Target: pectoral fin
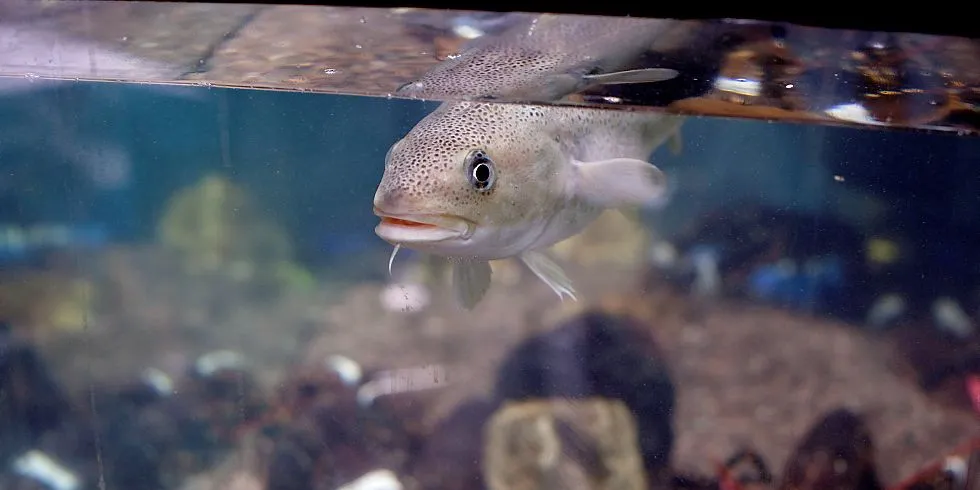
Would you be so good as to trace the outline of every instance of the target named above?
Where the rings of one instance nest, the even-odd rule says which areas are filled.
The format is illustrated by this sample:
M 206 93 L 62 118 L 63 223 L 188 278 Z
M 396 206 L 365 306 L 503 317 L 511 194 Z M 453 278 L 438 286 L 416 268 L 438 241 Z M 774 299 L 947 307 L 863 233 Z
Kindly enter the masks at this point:
M 616 84 L 650 83 L 664 81 L 672 79 L 680 75 L 676 70 L 661 68 L 648 68 L 646 69 L 640 69 L 590 75 L 586 75 L 583 77 L 588 83 L 593 84 L 611 85 Z
M 453 261 L 452 276 L 452 282 L 454 293 L 458 302 L 466 309 L 472 309 L 483 297 L 490 287 L 492 270 L 488 261 L 460 259 Z
M 563 300 L 564 296 L 567 295 L 574 300 L 577 300 L 575 293 L 570 281 L 560 266 L 542 253 L 534 251 L 528 251 L 521 254 L 520 258 L 533 273 L 544 282 Z
M 578 197 L 594 205 L 609 208 L 629 206 L 655 206 L 663 203 L 667 195 L 667 179 L 661 170 L 654 165 L 642 160 L 626 158 L 617 158 L 606 160 L 587 162 L 575 162 L 578 169 L 578 176 L 576 190 Z

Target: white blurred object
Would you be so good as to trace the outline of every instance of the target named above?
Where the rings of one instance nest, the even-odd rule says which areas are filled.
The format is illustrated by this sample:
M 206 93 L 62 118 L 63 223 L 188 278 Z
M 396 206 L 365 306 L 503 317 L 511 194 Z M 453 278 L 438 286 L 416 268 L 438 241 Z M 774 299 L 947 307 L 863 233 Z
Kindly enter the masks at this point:
M 389 311 L 402 312 L 417 312 L 426 308 L 431 303 L 431 297 L 427 287 L 421 284 L 415 283 L 393 283 L 386 286 L 381 293 L 381 303 L 384 308 Z
M 349 386 L 355 386 L 361 382 L 363 375 L 363 369 L 357 362 L 347 357 L 339 355 L 332 355 L 327 358 L 326 363 L 328 368 L 336 372 L 344 383 Z
M 964 338 L 971 336 L 975 331 L 975 327 L 972 321 L 957 301 L 947 297 L 941 297 L 934 301 L 931 308 L 934 322 L 941 330 L 951 333 L 957 337 Z
M 87 172 L 91 180 L 96 187 L 102 189 L 116 189 L 125 187 L 131 183 L 132 177 L 132 163 L 128 152 L 124 149 L 115 145 L 103 144 L 95 147 L 78 147 L 62 148 L 62 152 L 69 158 L 73 159 L 82 168 Z
M 709 249 L 698 249 L 691 253 L 691 260 L 693 264 L 695 272 L 695 280 L 692 288 L 695 295 L 702 297 L 712 297 L 718 295 L 721 291 L 721 277 L 717 252 Z
M 661 269 L 668 269 L 673 267 L 676 265 L 678 258 L 678 254 L 676 248 L 670 243 L 666 241 L 659 241 L 652 246 L 650 252 L 650 259 L 654 266 Z
M 205 354 L 198 358 L 195 364 L 195 370 L 197 374 L 205 377 L 210 376 L 221 370 L 228 369 L 238 369 L 244 367 L 246 363 L 245 356 L 235 351 L 225 350 L 217 350 Z
M 337 488 L 337 490 L 403 490 L 403 486 L 397 477 L 392 471 L 385 469 L 380 469 L 369 472 L 355 480 L 349 483 Z
M 841 120 L 851 122 L 877 126 L 885 126 L 888 124 L 876 120 L 866 108 L 856 102 L 834 106 L 824 111 L 831 117 Z
M 759 81 L 742 78 L 736 79 L 725 77 L 717 77 L 714 83 L 715 88 L 721 91 L 747 96 L 754 97 L 760 94 L 762 89 L 762 85 Z
M 15 460 L 12 465 L 15 472 L 22 476 L 33 479 L 54 490 L 77 490 L 80 486 L 78 476 L 42 452 L 35 450 L 30 450 Z
M 883 328 L 898 320 L 905 312 L 907 307 L 906 301 L 902 296 L 895 294 L 886 294 L 875 300 L 868 312 L 866 318 L 866 323 L 872 327 L 879 329 Z
M 173 394 L 175 390 L 175 387 L 171 377 L 161 370 L 156 368 L 147 368 L 142 373 L 141 378 L 143 382 L 150 386 L 162 396 L 168 396 Z

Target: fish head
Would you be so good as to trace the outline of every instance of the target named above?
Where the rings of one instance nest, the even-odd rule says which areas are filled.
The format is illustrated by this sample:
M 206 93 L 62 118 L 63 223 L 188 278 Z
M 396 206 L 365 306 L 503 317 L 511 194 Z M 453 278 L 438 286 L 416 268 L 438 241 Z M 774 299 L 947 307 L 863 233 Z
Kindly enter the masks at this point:
M 374 198 L 374 213 L 382 219 L 376 230 L 377 235 L 390 243 L 441 255 L 495 258 L 507 256 L 503 249 L 521 241 L 521 236 L 531 234 L 550 210 L 559 205 L 562 198 L 561 168 L 567 162 L 554 139 L 543 137 L 542 125 L 547 122 L 542 111 L 532 106 L 461 102 L 446 103 L 425 118 L 402 139 L 393 145 L 386 156 L 384 172 Z

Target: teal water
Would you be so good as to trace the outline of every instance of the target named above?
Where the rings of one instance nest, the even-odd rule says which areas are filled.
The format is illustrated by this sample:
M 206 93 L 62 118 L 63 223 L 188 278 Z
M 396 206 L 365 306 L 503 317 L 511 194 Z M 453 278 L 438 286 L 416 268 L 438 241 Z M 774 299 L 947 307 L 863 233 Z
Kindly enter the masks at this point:
M 646 382 L 634 371 L 593 367 L 628 354 L 577 355 L 575 349 L 634 349 L 586 332 L 587 347 L 567 347 L 569 359 L 526 366 L 520 358 L 559 354 L 511 350 L 535 332 L 553 331 L 563 304 L 531 276 L 500 286 L 487 305 L 471 313 L 454 309 L 447 287 L 424 280 L 427 264 L 408 254 L 393 279 L 384 271 L 390 247 L 375 236 L 371 203 L 388 148 L 437 104 L 394 99 L 191 87 L 73 83 L 0 92 L 0 324 L 0 456 L 0 488 L 95 488 L 101 476 L 114 488 L 191 488 L 191 476 L 214 480 L 237 471 L 270 488 L 337 488 L 376 468 L 390 468 L 408 488 L 487 488 L 500 466 L 472 466 L 493 451 L 477 440 L 458 451 L 437 446 L 480 435 L 481 410 L 462 403 L 481 396 L 573 398 L 586 394 L 627 401 L 640 427 L 638 450 L 649 475 L 667 459 L 711 477 L 710 458 L 726 458 L 740 440 L 752 440 L 777 471 L 813 420 L 848 401 L 874 415 L 881 479 L 892 483 L 977 432 L 968 389 L 980 389 L 978 314 L 980 310 L 980 141 L 948 135 L 690 117 L 684 127 L 681 153 L 660 147 L 652 158 L 677 185 L 668 208 L 601 237 L 611 243 L 631 241 L 634 231 L 650 240 L 632 264 L 569 266 L 583 286 L 582 305 L 595 305 L 605 293 L 629 294 L 633 305 L 653 304 L 660 290 L 649 282 L 651 274 L 675 289 L 670 304 L 686 304 L 706 315 L 693 320 L 642 319 L 666 349 L 675 394 L 650 388 L 652 400 L 636 401 Z M 437 387 L 402 388 L 411 403 L 365 407 L 321 400 L 322 390 L 341 390 L 338 364 L 316 375 L 297 374 L 334 354 L 353 358 L 368 372 L 357 384 L 385 369 L 416 368 Z M 221 245 L 181 262 L 157 232 L 175 197 L 210 175 L 221 175 L 242 191 L 257 212 L 226 199 L 213 209 L 199 202 L 189 207 L 189 229 L 218 235 Z M 54 470 L 25 471 L 21 457 L 32 449 L 58 459 L 77 486 L 54 484 Z M 282 258 L 273 243 L 248 244 L 268 222 L 281 229 L 292 249 Z M 389 305 L 394 281 L 416 284 L 411 314 Z M 287 450 L 298 432 L 314 438 L 306 457 L 318 462 L 314 473 Z M 593 383 L 579 390 L 542 378 L 550 365 L 558 377 L 580 369 Z M 233 350 L 251 362 L 247 371 L 225 354 L 217 369 L 202 369 L 200 355 Z M 380 436 L 362 424 L 381 410 L 397 436 Z M 710 263 L 722 284 L 703 295 L 704 275 L 699 259 Z M 241 433 L 265 433 L 269 444 L 251 454 Z M 80 278 L 89 281 L 81 300 L 58 288 Z M 233 256 L 220 272 L 194 275 L 215 262 L 210 253 Z M 789 394 L 779 371 L 791 370 L 804 395 Z M 918 375 L 892 368 L 882 351 L 893 352 Z M 213 213 L 237 226 L 202 231 Z M 154 369 L 180 388 L 159 388 L 146 369 Z M 463 388 L 441 387 L 444 371 L 455 373 Z M 666 266 L 656 252 L 669 242 L 675 258 Z M 51 388 L 41 381 L 33 363 L 49 366 Z M 271 423 L 269 407 L 287 407 L 290 415 Z M 42 225 L 61 230 L 47 238 L 28 232 Z M 671 408 L 646 415 L 639 407 L 651 404 Z M 425 419 L 425 436 L 404 428 Z M 314 400 L 309 409 L 280 390 Z M 731 313 L 732 304 L 770 308 Z M 455 412 L 458 426 L 434 423 Z M 953 393 L 949 403 L 937 391 L 940 384 Z M 644 350 L 637 364 L 659 358 Z M 894 296 L 905 306 L 888 310 Z M 18 355 L 38 351 L 41 361 Z M 243 284 L 260 281 L 259 293 Z
M 295 234 L 312 236 L 321 233 L 360 233 L 373 226 L 374 217 L 367 203 L 379 179 L 386 149 L 438 103 L 395 99 L 210 88 L 82 83 L 0 97 L 5 115 L 4 161 L 7 171 L 4 198 L 12 202 L 5 219 L 14 219 L 9 210 L 16 208 L 29 220 L 104 220 L 125 239 L 147 238 L 162 202 L 176 190 L 197 180 L 209 170 L 221 170 L 242 183 Z M 827 152 L 865 135 L 866 131 L 845 128 L 692 118 L 686 123 L 683 153 L 675 156 L 662 147 L 654 159 L 685 185 L 674 208 L 697 208 L 752 197 L 773 205 L 817 211 L 834 210 L 836 203 L 828 202 L 829 188 L 836 185 L 821 164 Z M 948 149 L 949 158 L 970 158 L 978 148 L 973 140 L 946 146 L 955 137 L 888 133 L 887 139 L 914 138 Z M 117 165 L 125 168 L 126 180 L 107 190 L 98 190 L 99 159 L 110 174 Z M 916 169 L 921 163 L 896 161 L 893 165 Z M 963 203 L 963 211 L 974 209 L 975 200 Z M 920 166 L 933 166 L 926 155 Z

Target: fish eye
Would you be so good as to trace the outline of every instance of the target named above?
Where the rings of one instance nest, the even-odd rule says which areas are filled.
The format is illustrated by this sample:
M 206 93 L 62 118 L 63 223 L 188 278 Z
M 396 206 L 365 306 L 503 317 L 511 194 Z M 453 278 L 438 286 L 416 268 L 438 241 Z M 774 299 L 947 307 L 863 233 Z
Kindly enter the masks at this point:
M 491 190 L 495 181 L 495 173 L 494 164 L 485 151 L 478 149 L 470 152 L 466 158 L 466 170 L 469 181 L 472 186 L 479 191 L 484 192 Z

